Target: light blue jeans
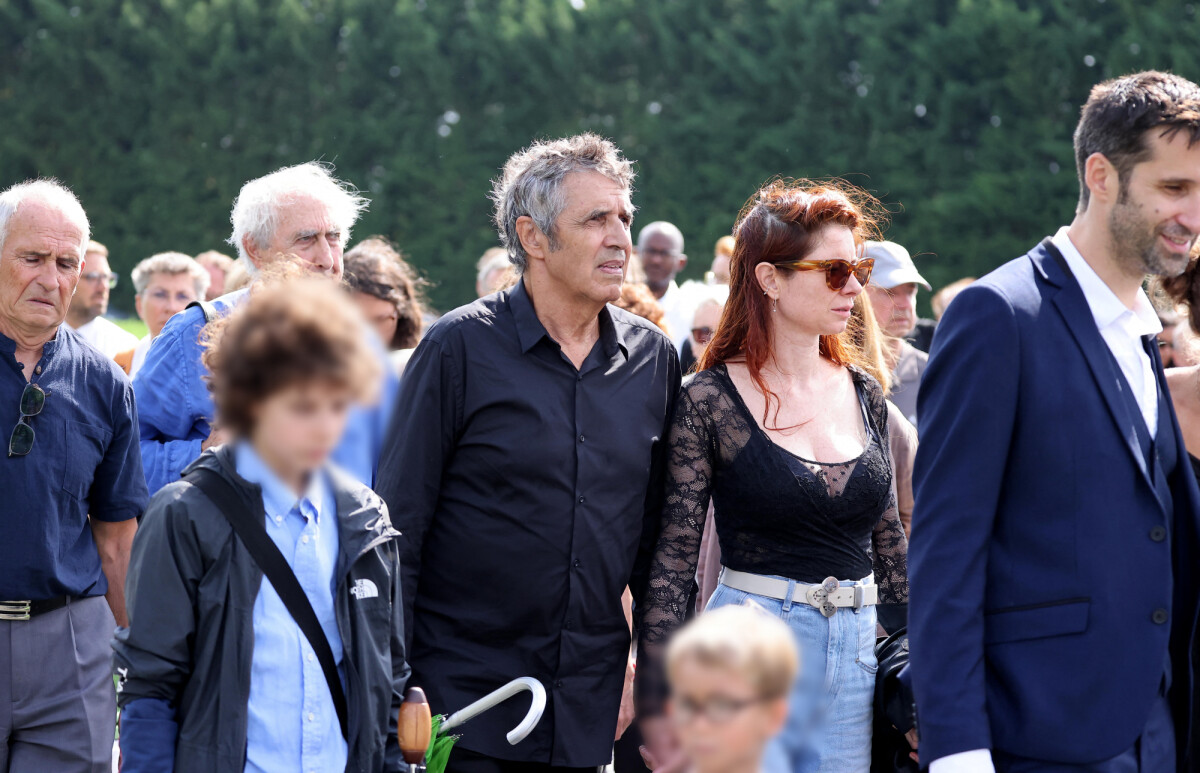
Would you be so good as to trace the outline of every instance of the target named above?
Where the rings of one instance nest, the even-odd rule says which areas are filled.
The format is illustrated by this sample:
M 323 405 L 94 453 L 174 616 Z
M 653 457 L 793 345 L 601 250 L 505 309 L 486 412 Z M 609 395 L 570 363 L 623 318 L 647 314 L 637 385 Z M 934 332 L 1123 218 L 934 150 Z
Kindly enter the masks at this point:
M 811 605 L 780 600 L 736 590 L 720 583 L 707 605 L 708 610 L 731 604 L 754 603 L 784 621 L 792 629 L 800 654 L 800 672 L 789 698 L 789 716 L 785 728 L 766 751 L 763 770 L 767 773 L 868 773 L 870 766 L 874 685 L 878 666 L 875 653 L 877 615 L 873 605 L 859 611 L 840 609 L 829 619 Z M 843 587 L 870 582 L 869 578 L 860 582 L 842 581 Z

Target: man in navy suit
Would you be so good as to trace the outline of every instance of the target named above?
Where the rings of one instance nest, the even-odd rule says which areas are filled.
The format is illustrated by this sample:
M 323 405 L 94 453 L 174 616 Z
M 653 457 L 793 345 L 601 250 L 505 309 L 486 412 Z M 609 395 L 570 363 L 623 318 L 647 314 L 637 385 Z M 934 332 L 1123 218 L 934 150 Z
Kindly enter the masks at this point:
M 1162 329 L 1142 286 L 1147 275 L 1176 276 L 1183 272 L 1200 228 L 1200 86 L 1172 75 L 1148 71 L 1095 86 L 1074 135 L 1081 196 L 1073 224 L 962 292 L 938 328 L 919 398 L 920 444 L 915 473 L 916 502 L 909 556 L 911 669 L 919 719 L 922 762 L 934 773 L 1009 771 L 1168 771 L 1197 769 L 1190 751 L 1194 670 L 1191 655 L 1199 604 L 1195 563 L 1200 560 L 1200 497 L 1163 378 L 1155 336 Z

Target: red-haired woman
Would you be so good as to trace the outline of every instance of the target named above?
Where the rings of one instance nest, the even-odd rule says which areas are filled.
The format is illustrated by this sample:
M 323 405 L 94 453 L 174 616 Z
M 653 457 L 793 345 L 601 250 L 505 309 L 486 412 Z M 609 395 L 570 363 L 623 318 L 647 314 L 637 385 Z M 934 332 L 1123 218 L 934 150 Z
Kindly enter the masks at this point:
M 735 230 L 736 246 L 731 262 L 731 292 L 718 329 L 699 364 L 700 371 L 683 386 L 671 432 L 666 503 L 640 630 L 639 694 L 644 718 L 659 707 L 662 645 L 683 621 L 692 587 L 708 502 L 712 497 L 724 569 L 708 608 L 752 602 L 779 615 L 792 627 L 802 654 L 801 674 L 792 693 L 789 721 L 766 768 L 793 771 L 867 771 L 870 765 L 877 603 L 907 603 L 906 540 L 897 513 L 888 435 L 888 410 L 880 384 L 859 367 L 850 324 L 854 301 L 869 280 L 873 262 L 861 258 L 861 243 L 876 230 L 872 212 L 878 204 L 868 195 L 845 183 L 773 182 L 762 189 L 745 207 Z M 705 712 L 713 722 L 740 711 L 736 696 L 714 695 Z M 650 723 L 648 739 L 653 747 L 662 728 Z

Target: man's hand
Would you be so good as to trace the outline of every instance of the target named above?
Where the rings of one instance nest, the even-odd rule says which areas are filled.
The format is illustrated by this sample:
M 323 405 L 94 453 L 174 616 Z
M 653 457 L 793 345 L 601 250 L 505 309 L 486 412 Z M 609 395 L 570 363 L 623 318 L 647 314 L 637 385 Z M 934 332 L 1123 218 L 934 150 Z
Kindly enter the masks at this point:
M 639 719 L 639 725 L 644 744 L 639 750 L 643 760 L 648 768 L 656 773 L 681 773 L 687 769 L 688 761 L 679 747 L 677 738 L 669 720 L 663 716 Z
M 905 737 L 913 751 L 910 752 L 910 756 L 919 766 L 919 754 L 918 756 L 919 738 L 917 728 L 914 727 L 905 734 Z
M 632 722 L 635 717 L 634 698 L 633 690 L 635 665 L 631 657 L 627 662 L 624 685 L 620 706 L 615 740 L 620 740 Z
M 202 442 L 201 451 L 206 451 L 211 448 L 225 444 L 229 438 L 224 430 L 215 426 L 211 428 L 210 435 Z
M 108 586 L 106 597 L 115 620 L 118 626 L 125 627 L 129 625 L 126 610 L 124 588 L 133 539 L 137 529 L 137 520 L 133 519 L 117 522 L 108 522 L 89 518 L 93 535 L 102 564 L 102 570 L 107 580 Z

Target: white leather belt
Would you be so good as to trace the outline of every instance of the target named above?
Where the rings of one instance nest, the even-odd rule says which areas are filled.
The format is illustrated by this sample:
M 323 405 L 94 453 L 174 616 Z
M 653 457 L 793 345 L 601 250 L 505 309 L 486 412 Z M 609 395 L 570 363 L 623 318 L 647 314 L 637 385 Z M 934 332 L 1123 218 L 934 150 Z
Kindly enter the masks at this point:
M 832 617 L 839 608 L 859 610 L 878 603 L 878 586 L 873 582 L 844 587 L 836 578 L 830 577 L 818 585 L 799 583 L 793 583 L 792 602 L 807 604 L 817 609 L 826 617 Z M 756 574 L 721 568 L 719 582 L 733 589 L 778 600 L 786 600 L 790 582 Z

